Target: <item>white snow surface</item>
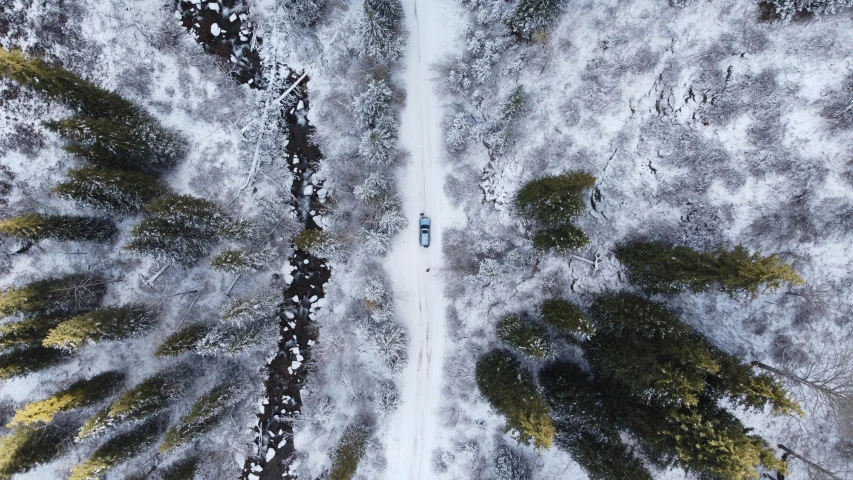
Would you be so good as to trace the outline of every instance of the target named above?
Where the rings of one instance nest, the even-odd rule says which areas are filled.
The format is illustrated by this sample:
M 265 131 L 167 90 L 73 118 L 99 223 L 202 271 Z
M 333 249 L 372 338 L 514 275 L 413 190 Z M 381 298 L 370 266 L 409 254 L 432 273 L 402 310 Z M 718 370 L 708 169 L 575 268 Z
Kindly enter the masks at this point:
M 430 65 L 439 60 L 449 47 L 461 25 L 457 21 L 459 7 L 448 0 L 404 0 L 406 24 L 409 35 L 404 75 L 408 101 L 401 120 L 401 144 L 411 155 L 409 164 L 405 166 L 400 183 L 406 217 L 413 220 L 402 234 L 397 237 L 385 263 L 394 286 L 396 298 L 396 309 L 408 328 L 411 336 L 409 363 L 401 377 L 401 407 L 389 420 L 390 428 L 386 438 L 388 465 L 385 474 L 387 479 L 433 479 L 431 456 L 439 444 L 438 415 L 440 406 L 446 330 L 442 272 L 442 230 L 446 227 L 463 227 L 464 218 L 453 209 L 444 192 L 443 183 L 446 171 L 441 162 L 444 152 L 440 123 L 441 107 L 436 90 L 438 85 L 431 81 Z M 417 241 L 419 213 L 431 218 L 431 246 L 422 248 Z

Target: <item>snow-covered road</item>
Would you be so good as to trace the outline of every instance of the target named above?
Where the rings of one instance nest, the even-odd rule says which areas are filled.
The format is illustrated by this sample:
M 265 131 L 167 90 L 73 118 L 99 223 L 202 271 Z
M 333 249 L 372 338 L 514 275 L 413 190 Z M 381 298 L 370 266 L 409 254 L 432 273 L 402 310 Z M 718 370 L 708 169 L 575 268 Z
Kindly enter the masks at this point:
M 391 421 L 390 430 L 386 439 L 388 467 L 386 471 L 388 480 L 432 479 L 431 457 L 438 444 L 439 413 L 445 340 L 445 302 L 443 296 L 441 238 L 443 229 L 462 220 L 459 212 L 454 212 L 443 190 L 444 170 L 440 158 L 444 151 L 440 126 L 441 110 L 430 68 L 451 46 L 460 25 L 461 14 L 451 0 L 404 0 L 408 45 L 404 74 L 408 102 L 401 119 L 401 145 L 411 154 L 410 163 L 406 165 L 400 179 L 405 213 L 411 221 L 408 227 L 396 240 L 385 264 L 391 274 L 396 296 L 396 307 L 411 335 L 409 362 L 401 377 L 401 406 Z M 428 249 L 419 246 L 417 226 L 420 212 L 432 218 L 432 244 Z

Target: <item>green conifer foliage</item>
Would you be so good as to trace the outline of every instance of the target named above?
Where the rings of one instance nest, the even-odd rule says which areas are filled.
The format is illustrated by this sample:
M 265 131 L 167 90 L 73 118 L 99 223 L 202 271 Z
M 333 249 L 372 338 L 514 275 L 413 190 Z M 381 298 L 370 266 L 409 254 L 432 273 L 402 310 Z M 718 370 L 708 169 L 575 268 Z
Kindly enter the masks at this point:
M 169 428 L 159 449 L 160 453 L 167 453 L 182 445 L 195 440 L 216 427 L 227 415 L 233 393 L 233 387 L 226 385 L 219 385 L 195 402 L 189 414 L 185 416 L 175 425 Z
M 183 138 L 159 125 L 140 110 L 130 116 L 98 118 L 83 116 L 74 116 L 62 120 L 45 123 L 47 127 L 57 132 L 66 142 L 65 150 L 102 167 L 119 169 L 136 170 L 147 173 L 159 173 L 171 168 L 186 155 L 186 143 Z
M 565 300 L 559 299 L 550 299 L 544 301 L 541 308 L 543 320 L 550 325 L 559 333 L 566 336 L 576 336 L 582 338 L 588 338 L 594 334 L 595 330 L 584 312 L 574 304 Z
M 9 316 L 18 313 L 40 315 L 52 315 L 84 311 L 97 307 L 106 291 L 106 283 L 98 276 L 73 274 L 62 277 L 35 281 L 20 287 L 13 287 L 0 294 L 0 315 Z
M 240 250 L 233 250 L 229 249 L 224 251 L 212 259 L 211 263 L 211 267 L 217 270 L 233 274 L 239 274 L 255 272 L 267 268 L 270 258 L 269 252 L 263 251 L 251 252 Z
M 354 476 L 360 461 L 364 454 L 366 444 L 372 432 L 371 428 L 365 425 L 357 424 L 351 424 L 345 430 L 337 446 L 334 456 L 333 465 L 328 478 L 331 480 L 351 480 Z
M 627 244 L 616 249 L 616 255 L 627 269 L 629 279 L 649 293 L 677 293 L 689 290 L 695 292 L 703 291 L 715 284 L 728 293 L 745 291 L 754 295 L 762 285 L 771 290 L 778 289 L 784 284 L 794 286 L 803 284 L 803 280 L 790 265 L 786 264 L 773 255 L 763 257 L 759 253 L 751 254 L 741 245 L 730 251 L 720 249 L 710 253 L 698 252 L 685 246 L 672 246 L 659 242 Z
M 555 431 L 546 403 L 538 393 L 536 384 L 533 378 L 508 351 L 495 349 L 484 355 L 477 363 L 476 378 L 479 389 L 483 395 L 497 411 L 506 417 L 508 427 L 515 429 L 519 432 L 519 441 L 524 442 L 532 442 L 536 448 L 550 448 L 553 442 Z
M 39 371 L 56 365 L 70 358 L 70 353 L 56 349 L 37 346 L 28 348 L 21 350 L 14 350 L 0 355 L 0 379 L 7 379 Z
M 558 226 L 567 224 L 584 212 L 585 203 L 581 196 L 583 192 L 594 184 L 596 178 L 584 172 L 576 172 L 541 178 L 527 183 L 518 193 L 515 200 L 516 209 L 523 216 L 546 226 Z
M 86 438 L 98 435 L 124 423 L 145 419 L 165 409 L 182 394 L 186 383 L 187 375 L 180 366 L 154 375 L 146 379 L 123 394 L 109 406 L 99 411 L 91 418 L 87 420 L 79 430 L 78 439 Z
M 167 467 L 160 470 L 160 480 L 192 480 L 199 464 L 199 457 L 193 456 L 188 456 L 173 463 Z
M 138 455 L 155 444 L 162 431 L 161 422 L 156 418 L 148 421 L 128 432 L 117 435 L 95 450 L 87 460 L 73 468 L 68 480 L 98 480 L 103 478 L 105 473 L 121 463 Z
M 95 344 L 105 341 L 126 339 L 143 334 L 156 324 L 156 313 L 148 306 L 141 304 L 129 304 L 127 305 L 101 308 L 85 314 L 74 317 L 61 323 L 57 327 L 50 331 L 43 342 L 43 346 L 72 350 L 76 350 L 88 344 Z
M 67 424 L 60 424 L 56 425 L 30 425 L 17 428 L 11 434 L 0 437 L 0 479 L 5 480 L 11 479 L 13 475 L 23 473 L 40 464 L 48 462 L 57 457 L 73 435 L 73 427 Z
M 90 167 L 68 170 L 69 180 L 50 189 L 55 193 L 64 198 L 82 203 L 107 212 L 120 215 L 136 213 L 153 200 L 167 193 L 168 189 L 163 182 L 152 176 L 136 172 L 111 169 L 102 169 Z
M 517 315 L 508 315 L 501 318 L 497 325 L 497 331 L 499 338 L 512 347 L 528 357 L 540 360 L 553 355 L 553 347 L 551 338 L 546 328 L 535 322 L 529 319 L 523 318 Z
M 81 241 L 104 242 L 110 239 L 117 231 L 115 224 L 111 219 L 83 216 L 49 215 L 32 213 L 21 216 L 13 217 L 0 222 L 0 235 L 26 241 L 36 242 L 47 239 L 62 241 Z
M 221 230 L 227 223 L 228 219 L 222 210 L 215 204 L 209 201 L 187 195 L 172 195 L 158 198 L 145 208 L 150 215 L 134 228 L 131 233 L 133 238 L 124 248 L 160 259 L 172 261 L 181 266 L 191 266 L 208 253 L 218 238 Z
M 553 228 L 545 228 L 535 232 L 532 239 L 534 248 L 541 251 L 551 251 L 561 253 L 577 249 L 586 245 L 589 243 L 589 239 L 582 230 L 573 225 L 563 225 Z
M 40 316 L 27 319 L 17 322 L 0 325 L 0 348 L 27 347 L 41 346 L 44 339 L 50 330 L 54 328 L 65 319 L 64 317 L 56 316 Z
M 95 376 L 90 379 L 86 379 L 75 382 L 65 389 L 58 392 L 43 400 L 29 403 L 15 413 L 14 417 L 7 426 L 11 427 L 19 424 L 27 425 L 39 422 L 49 424 L 56 414 L 92 405 L 108 397 L 123 384 L 125 376 L 122 372 L 110 371 Z
M 162 357 L 176 356 L 185 353 L 195 351 L 198 345 L 201 341 L 208 333 L 212 329 L 213 325 L 204 323 L 195 323 L 181 329 L 170 335 L 155 351 L 155 356 Z
M 0 76 L 11 79 L 40 93 L 51 99 L 58 100 L 74 110 L 95 118 L 108 118 L 123 117 L 137 114 L 138 109 L 135 105 L 116 94 L 100 88 L 91 82 L 82 79 L 65 69 L 49 64 L 39 57 L 27 56 L 19 50 L 8 50 L 0 48 Z
M 562 8 L 563 0 L 521 0 L 518 4 L 515 11 L 509 21 L 510 28 L 514 33 L 522 38 L 529 40 L 533 39 L 538 36 L 545 34 L 550 27 L 556 20 L 560 13 Z

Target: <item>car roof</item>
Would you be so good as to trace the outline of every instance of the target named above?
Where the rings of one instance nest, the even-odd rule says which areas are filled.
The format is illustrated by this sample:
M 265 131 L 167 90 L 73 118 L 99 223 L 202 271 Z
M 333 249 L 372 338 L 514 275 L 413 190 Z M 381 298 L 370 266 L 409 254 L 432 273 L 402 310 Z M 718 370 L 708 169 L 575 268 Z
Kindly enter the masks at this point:
M 430 219 L 427 217 L 421 217 L 419 222 L 421 226 L 425 226 L 423 225 L 429 226 L 430 224 Z

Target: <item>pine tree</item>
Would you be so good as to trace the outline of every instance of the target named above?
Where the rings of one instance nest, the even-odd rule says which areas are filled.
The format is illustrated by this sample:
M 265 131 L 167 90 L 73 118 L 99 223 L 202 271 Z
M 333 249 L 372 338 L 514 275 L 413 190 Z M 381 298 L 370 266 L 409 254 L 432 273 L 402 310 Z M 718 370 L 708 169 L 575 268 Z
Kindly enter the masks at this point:
M 595 183 L 595 177 L 583 172 L 544 177 L 527 183 L 518 193 L 515 200 L 515 207 L 521 215 L 545 226 L 556 226 L 565 225 L 585 211 L 585 203 L 580 195 Z
M 819 16 L 831 14 L 835 14 L 839 10 L 853 6 L 853 0 L 770 0 L 779 18 L 786 22 L 790 22 L 797 13 L 806 12 Z
M 140 454 L 155 444 L 162 431 L 160 419 L 154 418 L 136 427 L 128 432 L 117 435 L 95 450 L 87 460 L 72 469 L 68 480 L 97 480 L 103 478 L 105 473 L 119 464 Z
M 234 392 L 233 388 L 228 385 L 219 385 L 203 396 L 194 404 L 189 413 L 176 424 L 169 428 L 159 449 L 160 453 L 167 453 L 182 445 L 197 439 L 214 428 L 224 419 L 228 412 Z
M 136 170 L 147 173 L 160 173 L 171 168 L 186 155 L 186 141 L 180 136 L 162 127 L 139 111 L 134 116 L 124 117 L 94 118 L 86 116 L 75 116 L 57 121 L 47 122 L 46 126 L 57 133 L 66 141 L 65 150 L 101 167 L 128 170 Z
M 12 217 L 0 222 L 0 235 L 15 238 L 24 241 L 36 242 L 47 239 L 62 241 L 81 241 L 104 242 L 113 237 L 117 230 L 114 222 L 110 219 L 84 216 L 48 215 L 31 213 L 22 216 Z
M 595 330 L 587 317 L 579 307 L 572 303 L 561 299 L 550 299 L 543 302 L 541 309 L 543 320 L 554 328 L 560 334 L 566 336 L 575 336 L 584 339 L 588 338 L 594 334 Z
M 155 356 L 162 357 L 176 356 L 188 352 L 194 352 L 201 341 L 213 328 L 213 324 L 201 323 L 194 323 L 172 334 L 159 346 L 155 352 Z
M 389 66 L 403 57 L 404 44 L 402 25 L 403 10 L 400 0 L 366 0 L 364 4 L 364 9 L 358 27 L 362 53 L 371 58 L 380 65 Z
M 517 315 L 508 315 L 501 318 L 497 325 L 497 331 L 499 338 L 510 346 L 516 349 L 529 358 L 540 360 L 553 355 L 553 350 L 552 341 L 548 332 L 543 326 L 531 320 L 523 318 Z
M 525 371 L 511 353 L 503 350 L 492 350 L 479 359 L 476 369 L 476 380 L 481 393 L 497 411 L 506 417 L 508 427 L 518 430 L 520 442 L 531 442 L 538 448 L 551 448 L 555 431 L 547 406 L 538 393 L 535 381 L 529 373 Z
M 17 322 L 0 325 L 0 348 L 27 347 L 41 346 L 44 339 L 50 330 L 54 328 L 66 318 L 59 316 L 40 316 L 27 319 Z
M 148 306 L 141 304 L 129 304 L 121 306 L 102 308 L 64 321 L 51 331 L 43 341 L 43 346 L 72 350 L 77 350 L 86 345 L 97 344 L 104 341 L 121 340 L 141 335 L 154 326 L 156 322 L 155 312 Z
M 282 5 L 289 21 L 295 24 L 307 27 L 312 26 L 318 21 L 322 14 L 325 4 L 325 0 L 284 0 Z
M 354 423 L 348 426 L 345 430 L 335 450 L 332 468 L 328 475 L 329 480 L 351 480 L 354 476 L 365 451 L 366 444 L 372 433 L 372 429 L 366 425 Z
M 368 84 L 366 90 L 360 95 L 356 99 L 353 104 L 356 117 L 362 127 L 367 128 L 374 128 L 380 123 L 379 120 L 389 114 L 392 91 L 384 79 L 371 79 Z
M 101 434 L 122 424 L 147 418 L 165 409 L 183 393 L 188 376 L 184 366 L 180 366 L 154 374 L 132 388 L 128 390 L 109 406 L 99 411 L 92 417 L 85 422 L 78 432 L 78 439 L 87 438 Z
M 277 311 L 283 300 L 280 293 L 272 290 L 261 290 L 248 297 L 243 297 L 230 300 L 223 305 L 221 314 L 224 321 L 237 325 L 246 325 L 256 322 L 263 322 L 275 318 Z
M 78 312 L 95 308 L 100 302 L 106 291 L 106 284 L 100 277 L 91 275 L 72 274 L 67 276 L 36 281 L 20 287 L 13 287 L 0 294 L 0 315 L 9 316 L 17 313 L 41 315 L 53 315 Z
M 541 251 L 565 252 L 583 247 L 589 243 L 589 239 L 582 230 L 572 225 L 563 225 L 553 228 L 547 228 L 539 230 L 535 232 L 532 239 L 534 248 Z
M 362 137 L 361 141 L 358 148 L 359 154 L 364 157 L 368 164 L 378 166 L 385 166 L 389 165 L 395 160 L 397 152 L 397 139 L 395 133 L 385 128 L 378 127 L 366 131 Z
M 35 372 L 57 365 L 70 358 L 70 353 L 61 350 L 37 346 L 19 350 L 14 350 L 0 355 L 0 379 L 7 379 Z
M 228 222 L 226 215 L 216 204 L 206 200 L 186 195 L 168 195 L 157 199 L 147 206 L 146 210 L 150 215 L 134 228 L 131 233 L 133 238 L 124 248 L 159 259 L 171 261 L 182 266 L 191 266 L 207 254 L 219 236 L 221 230 Z
M 509 22 L 510 29 L 517 35 L 522 38 L 529 40 L 533 39 L 538 35 L 544 34 L 556 20 L 562 10 L 563 0 L 521 0 L 517 6 Z
M 530 480 L 533 476 L 533 471 L 525 457 L 506 446 L 500 446 L 494 459 L 492 471 L 495 480 Z
M 29 403 L 17 411 L 7 427 L 18 425 L 27 425 L 39 422 L 49 424 L 56 414 L 92 405 L 108 397 L 123 384 L 125 376 L 122 372 L 110 371 L 95 376 L 90 379 L 76 381 L 65 389 L 58 392 L 43 400 Z
M 228 249 L 222 252 L 211 260 L 211 267 L 217 270 L 232 274 L 240 274 L 256 272 L 267 268 L 272 256 L 270 250 L 249 251 Z
M 267 350 L 273 347 L 279 338 L 277 322 L 254 321 L 250 323 L 242 325 L 220 324 L 207 331 L 205 335 L 193 345 L 193 352 L 203 356 L 221 356 L 232 357 L 241 355 L 248 351 Z
M 7 480 L 16 474 L 23 474 L 39 464 L 46 463 L 57 457 L 73 435 L 73 426 L 64 423 L 48 425 L 29 425 L 17 428 L 11 433 L 0 438 L 0 479 Z
M 68 170 L 69 180 L 50 189 L 61 197 L 94 207 L 116 215 L 131 214 L 142 210 L 144 206 L 156 198 L 167 193 L 168 189 L 164 183 L 156 178 L 145 174 L 129 171 L 86 167 Z
M 698 252 L 685 246 L 672 246 L 659 242 L 629 244 L 617 248 L 616 255 L 627 269 L 629 279 L 649 293 L 677 293 L 685 291 L 701 292 L 716 284 L 724 291 L 730 293 L 745 291 L 754 295 L 762 285 L 771 290 L 780 288 L 784 283 L 793 286 L 802 284 L 803 280 L 790 265 L 786 264 L 773 255 L 763 257 L 758 253 L 750 255 L 744 247 L 738 246 L 731 251 L 719 249 L 712 253 Z
M 19 50 L 8 50 L 0 48 L 0 76 L 11 79 L 40 93 L 51 99 L 57 100 L 82 114 L 96 118 L 117 118 L 137 115 L 139 111 L 138 107 L 114 93 L 100 88 L 91 82 L 81 79 L 68 70 L 49 64 L 39 57 L 27 56 Z
M 293 242 L 295 247 L 319 258 L 327 258 L 334 253 L 335 247 L 332 236 L 328 233 L 318 229 L 304 229 L 294 238 Z
M 188 456 L 171 464 L 167 467 L 160 470 L 160 480 L 192 480 L 198 468 L 200 461 L 199 457 L 195 456 Z

